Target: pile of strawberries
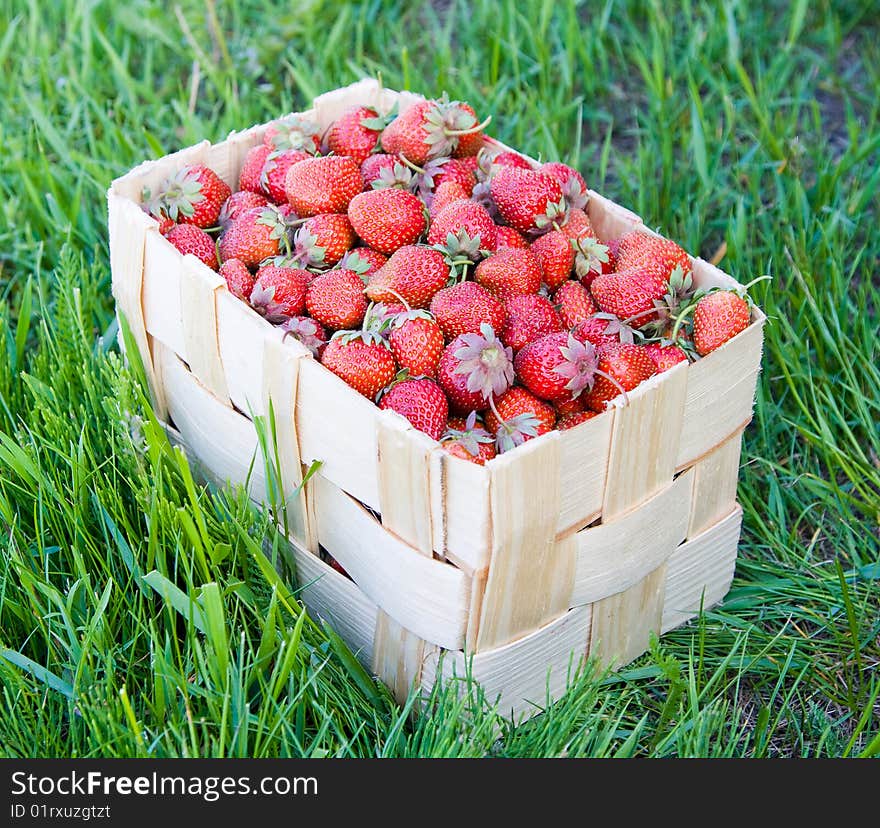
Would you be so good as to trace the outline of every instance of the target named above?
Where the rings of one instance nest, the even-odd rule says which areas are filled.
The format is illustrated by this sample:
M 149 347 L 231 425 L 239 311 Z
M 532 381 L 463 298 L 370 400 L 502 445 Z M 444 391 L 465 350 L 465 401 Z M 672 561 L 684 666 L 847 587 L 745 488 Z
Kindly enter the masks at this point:
M 161 233 L 183 253 L 192 253 L 224 277 L 231 292 L 311 350 L 329 370 L 384 409 L 393 409 L 458 457 L 480 464 L 552 428 L 568 429 L 627 399 L 626 394 L 650 377 L 681 362 L 706 355 L 750 325 L 751 306 L 744 291 L 694 291 L 688 254 L 672 241 L 638 230 L 604 243 L 597 238 L 587 213 L 588 189 L 579 172 L 557 161 L 540 165 L 485 141 L 481 124 L 469 104 L 444 99 L 419 102 L 397 116 L 360 105 L 344 113 L 323 135 L 315 124 L 293 115 L 268 126 L 261 144 L 247 152 L 236 193 L 202 164 L 183 168 L 155 193 L 144 192 L 144 208 L 159 220 Z

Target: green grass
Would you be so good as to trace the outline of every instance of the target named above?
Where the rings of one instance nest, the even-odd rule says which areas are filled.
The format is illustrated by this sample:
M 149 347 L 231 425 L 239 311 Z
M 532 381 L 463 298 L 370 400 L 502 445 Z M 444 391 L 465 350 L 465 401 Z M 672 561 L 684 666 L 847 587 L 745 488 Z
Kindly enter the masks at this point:
M 0 756 L 858 756 L 880 752 L 880 196 L 880 28 L 861 3 L 617 2 L 332 3 L 182 2 L 174 15 L 166 3 L 5 2 L 0 22 L 0 432 Z M 743 280 L 770 273 L 753 294 L 770 318 L 754 421 L 746 433 L 739 496 L 746 514 L 736 576 L 725 604 L 664 638 L 646 656 L 615 674 L 575 676 L 566 696 L 520 727 L 508 727 L 474 688 L 460 701 L 451 690 L 436 695 L 415 719 L 360 669 L 332 632 L 307 617 L 260 549 L 274 541 L 269 516 L 255 511 L 240 492 L 204 490 L 158 428 L 113 339 L 104 193 L 110 179 L 141 161 L 299 107 L 317 93 L 380 71 L 387 85 L 466 98 L 495 115 L 493 134 L 533 155 L 575 163 L 595 188 L 639 212 L 648 222 Z

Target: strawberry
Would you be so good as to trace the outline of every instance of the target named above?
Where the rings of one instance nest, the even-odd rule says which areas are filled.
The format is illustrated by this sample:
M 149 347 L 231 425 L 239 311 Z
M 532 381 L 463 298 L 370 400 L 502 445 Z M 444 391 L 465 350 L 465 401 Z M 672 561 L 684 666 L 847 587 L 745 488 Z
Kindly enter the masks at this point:
M 567 430 L 576 426 L 588 420 L 598 416 L 598 412 L 590 410 L 566 414 L 559 419 L 556 426 L 557 430 Z
M 494 410 L 486 411 L 485 420 L 487 429 L 496 436 L 496 444 L 500 452 L 507 451 L 528 440 L 552 430 L 556 422 L 556 413 L 552 407 L 532 394 L 524 388 L 516 386 L 511 388 L 494 400 Z
M 414 185 L 414 179 L 413 172 L 400 161 L 398 156 L 379 153 L 370 156 L 361 163 L 361 171 L 365 188 L 382 189 L 391 187 L 410 191 Z
M 340 267 L 353 270 L 361 276 L 368 276 L 377 271 L 387 262 L 387 257 L 383 254 L 368 247 L 360 246 L 352 249 L 345 253 L 338 263 Z
M 633 344 L 636 335 L 642 337 L 641 333 L 626 325 L 614 315 L 609 313 L 597 313 L 592 316 L 579 322 L 571 329 L 574 336 L 584 342 L 588 341 L 597 346 L 622 343 Z
M 317 321 L 307 316 L 296 315 L 286 320 L 280 327 L 284 332 L 285 337 L 292 336 L 312 352 L 316 358 L 320 358 L 327 343 L 327 332 Z
M 320 138 L 321 130 L 319 126 L 297 114 L 292 114 L 271 123 L 266 129 L 263 136 L 263 144 L 273 149 L 288 149 L 303 150 L 312 154 L 320 149 L 321 142 Z
M 620 394 L 633 389 L 656 373 L 656 366 L 648 353 L 639 345 L 622 344 L 603 345 L 599 350 L 599 367 L 595 383 L 585 396 L 585 404 L 592 410 L 599 412 L 604 411 L 608 403 Z
M 451 339 L 462 334 L 475 333 L 480 330 L 482 324 L 487 323 L 496 331 L 503 329 L 506 318 L 506 312 L 502 303 L 484 288 L 473 282 L 467 281 L 439 290 L 430 302 L 430 309 L 447 339 Z
M 239 260 L 234 258 L 223 262 L 219 270 L 220 275 L 224 277 L 228 288 L 232 294 L 243 301 L 248 302 L 255 283 L 254 277 L 248 268 Z
M 499 153 L 490 159 L 491 166 L 506 167 L 510 167 L 528 170 L 533 170 L 532 164 L 523 156 L 513 151 L 504 151 Z
M 570 242 L 561 231 L 554 229 L 534 240 L 531 245 L 531 249 L 541 265 L 544 281 L 550 289 L 554 290 L 567 280 L 571 274 L 575 258 L 575 252 Z
M 356 106 L 344 112 L 340 118 L 335 121 L 328 134 L 327 141 L 330 150 L 337 155 L 344 155 L 352 157 L 360 164 L 376 150 L 381 132 L 387 124 L 387 119 L 380 117 L 375 109 L 365 106 Z
M 327 328 L 333 330 L 353 329 L 362 323 L 367 309 L 367 304 L 363 291 L 363 283 L 359 275 L 352 270 L 346 269 L 333 269 L 314 279 L 309 286 L 306 295 L 306 306 L 309 314 Z
M 408 420 L 413 427 L 438 441 L 446 429 L 448 414 L 448 403 L 444 392 L 433 379 L 423 378 L 407 379 L 394 383 L 383 395 L 379 403 L 379 408 L 393 410 Z
M 657 318 L 657 308 L 660 301 L 666 294 L 668 287 L 668 280 L 657 265 L 644 264 L 624 270 L 620 270 L 597 277 L 591 284 L 590 290 L 595 301 L 603 311 L 613 314 L 637 328 L 643 328 Z
M 579 172 L 565 164 L 558 162 L 544 163 L 540 168 L 539 172 L 555 179 L 561 186 L 563 195 L 569 207 L 582 211 L 588 200 L 588 188 L 583 178 Z
M 430 204 L 429 215 L 432 221 L 445 207 L 454 202 L 468 199 L 468 194 L 465 189 L 457 181 L 445 181 L 439 185 L 437 189 L 433 194 Z
M 595 238 L 595 232 L 588 216 L 582 209 L 574 208 L 570 208 L 567 215 L 565 222 L 559 225 L 558 229 L 570 240 L 573 240 L 585 237 Z
M 525 249 L 529 247 L 529 243 L 518 231 L 511 227 L 504 225 L 498 225 L 496 228 L 496 250 L 499 251 L 505 248 Z
M 511 346 L 514 352 L 521 350 L 525 345 L 550 333 L 562 332 L 563 328 L 561 320 L 551 301 L 543 296 L 530 294 L 513 297 L 504 302 L 504 306 L 507 313 L 507 319 L 501 332 L 500 337 L 504 344 Z
M 341 331 L 331 338 L 321 357 L 321 363 L 361 394 L 373 401 L 380 391 L 393 381 L 397 370 L 392 354 L 381 338 L 364 331 Z
M 287 244 L 287 222 L 278 209 L 271 205 L 266 207 L 249 209 L 227 227 L 220 238 L 219 248 L 221 260 L 225 261 L 231 258 L 239 258 L 247 267 L 255 267 L 263 260 L 278 255 L 280 243 Z
M 373 301 L 388 303 L 403 300 L 410 308 L 426 308 L 434 296 L 449 280 L 449 268 L 440 252 L 428 247 L 417 245 L 406 245 L 396 250 L 381 269 L 371 276 L 365 293 Z
M 355 231 L 366 244 L 384 254 L 391 254 L 403 246 L 412 245 L 424 232 L 427 226 L 424 208 L 418 198 L 409 192 L 397 189 L 382 189 L 363 192 L 353 198 L 348 208 L 348 216 Z
M 512 297 L 525 294 L 536 294 L 541 287 L 542 273 L 540 265 L 536 257 L 527 249 L 508 248 L 497 252 L 480 262 L 475 269 L 475 281 L 488 290 L 503 302 Z
M 751 313 L 748 302 L 734 291 L 712 291 L 698 300 L 693 315 L 693 340 L 698 354 L 704 356 L 715 350 L 749 326 Z
M 553 402 L 578 397 L 583 391 L 591 389 L 605 373 L 601 366 L 599 353 L 592 343 L 579 341 L 570 333 L 555 333 L 546 335 L 525 346 L 516 356 L 515 367 L 517 375 L 525 387 L 540 398 Z
M 643 265 L 652 265 L 658 269 L 663 277 L 668 279 L 676 266 L 681 266 L 683 273 L 688 274 L 691 270 L 690 258 L 682 248 L 670 240 L 633 229 L 618 240 L 616 254 L 616 270 L 624 270 Z
M 260 267 L 256 274 L 255 285 L 250 296 L 250 304 L 258 313 L 274 323 L 281 322 L 292 316 L 301 314 L 305 308 L 305 297 L 311 277 L 307 271 L 298 268 L 279 266 L 271 264 Z
M 224 228 L 243 214 L 248 209 L 267 206 L 269 202 L 262 194 L 245 190 L 241 190 L 231 194 L 224 203 L 218 217 L 219 224 Z
M 260 184 L 261 190 L 274 204 L 282 204 L 287 203 L 286 186 L 286 179 L 287 173 L 291 166 L 312 157 L 307 153 L 300 150 L 289 149 L 287 150 L 276 150 L 270 153 L 267 157 L 260 174 Z
M 395 318 L 389 336 L 389 341 L 392 352 L 399 367 L 407 370 L 411 376 L 436 377 L 437 367 L 444 348 L 444 338 L 441 330 L 431 315 L 424 311 L 412 311 L 400 314 Z
M 503 345 L 497 337 L 491 325 L 483 322 L 478 333 L 465 333 L 455 337 L 443 352 L 439 361 L 437 375 L 439 382 L 449 399 L 450 408 L 453 413 L 464 415 L 472 411 L 485 409 L 490 403 L 490 398 L 503 394 L 511 385 L 514 379 L 513 355 L 511 349 Z
M 184 167 L 164 181 L 157 196 L 152 199 L 148 190 L 144 191 L 144 200 L 149 203 L 150 211 L 155 215 L 165 216 L 180 224 L 191 224 L 204 229 L 216 226 L 222 206 L 231 193 L 229 186 L 211 169 L 202 164 L 198 164 Z
M 473 262 L 479 260 L 483 250 L 494 251 L 496 242 L 496 225 L 484 207 L 472 201 L 460 200 L 448 204 L 431 222 L 427 238 L 428 244 L 442 248 L 450 259 L 464 257 Z
M 557 307 L 560 317 L 565 328 L 572 328 L 580 322 L 592 316 L 598 310 L 590 294 L 577 280 L 567 280 L 557 289 L 553 296 L 554 303 Z
M 575 274 L 585 288 L 589 289 L 596 277 L 614 271 L 616 262 L 608 246 L 604 245 L 597 239 L 587 234 L 571 241 L 575 253 L 574 266 Z
M 271 145 L 261 144 L 251 148 L 245 156 L 239 176 L 239 190 L 263 194 L 261 181 L 262 171 L 267 158 L 275 150 Z
M 308 218 L 297 231 L 294 238 L 293 260 L 305 267 L 325 267 L 334 265 L 355 245 L 356 237 L 348 217 L 344 214 L 328 213 Z
M 552 404 L 559 418 L 571 414 L 583 412 L 584 408 L 583 402 L 584 394 L 577 397 L 565 398 L 556 401 Z
M 456 158 L 437 158 L 427 163 L 424 168 L 425 172 L 419 175 L 419 193 L 424 197 L 426 193 L 436 192 L 437 188 L 444 183 L 454 182 L 460 185 L 466 193 L 465 197 L 469 198 L 476 183 L 476 178 L 470 166 L 464 159 Z
M 359 166 L 353 159 L 343 156 L 328 156 L 307 159 L 294 164 L 288 169 L 285 185 L 287 199 L 299 216 L 306 217 L 323 213 L 338 213 L 346 211 L 350 202 L 364 188 Z
M 491 178 L 490 191 L 492 198 L 505 222 L 522 233 L 548 227 L 552 221 L 561 219 L 565 212 L 566 206 L 561 187 L 555 179 L 532 170 L 513 167 L 503 167 Z
M 466 419 L 460 418 L 449 418 L 447 425 L 447 429 L 441 438 L 443 448 L 451 455 L 478 465 L 483 465 L 497 455 L 493 438 L 477 419 L 476 411 L 472 411 Z
M 682 349 L 674 345 L 669 345 L 665 346 L 659 343 L 649 343 L 643 346 L 644 350 L 653 360 L 656 367 L 657 373 L 661 373 L 672 368 L 679 363 L 687 361 L 687 355 Z
M 401 155 L 414 164 L 422 166 L 430 159 L 442 156 L 460 156 L 476 154 L 482 142 L 481 130 L 484 124 L 479 124 L 472 108 L 468 104 L 445 100 L 428 100 L 417 102 L 402 113 L 385 128 L 381 136 L 382 148 L 388 153 Z
M 204 230 L 192 224 L 179 224 L 174 226 L 165 234 L 165 238 L 182 254 L 192 254 L 213 270 L 218 270 L 218 263 L 215 242 Z

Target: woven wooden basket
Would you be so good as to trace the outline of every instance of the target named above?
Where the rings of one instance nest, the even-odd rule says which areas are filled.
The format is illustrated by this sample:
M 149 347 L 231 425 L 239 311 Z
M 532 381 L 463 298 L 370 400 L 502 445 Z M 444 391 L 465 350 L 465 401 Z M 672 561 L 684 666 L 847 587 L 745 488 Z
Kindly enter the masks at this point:
M 629 394 L 629 405 L 612 409 L 568 431 L 552 431 L 480 467 L 453 457 L 394 413 L 376 408 L 227 290 L 223 279 L 192 256 L 182 256 L 158 231 L 158 224 L 139 207 L 141 193 L 186 164 L 204 162 L 235 188 L 243 155 L 262 139 L 265 124 L 143 164 L 112 183 L 108 196 L 113 291 L 119 314 L 126 317 L 146 368 L 155 410 L 192 456 L 217 479 L 246 484 L 255 502 L 266 500 L 266 484 L 253 417 L 266 416 L 272 401 L 283 484 L 289 501 L 290 546 L 305 605 L 333 624 L 365 663 L 402 698 L 415 683 L 428 688 L 441 677 L 471 672 L 507 714 L 516 716 L 564 689 L 570 665 L 589 654 L 621 665 L 645 651 L 650 636 L 676 627 L 723 598 L 733 575 L 742 514 L 735 498 L 742 433 L 751 416 L 762 345 L 763 314 L 755 309 L 750 327 L 703 360 L 659 374 Z M 420 97 L 385 89 L 368 80 L 320 96 L 306 115 L 324 128 L 354 103 L 405 109 Z M 643 224 L 638 216 L 591 191 L 588 212 L 598 236 L 606 241 Z M 736 286 L 734 279 L 697 257 L 692 267 L 697 286 Z M 321 546 L 351 574 L 351 581 L 322 561 Z M 303 470 L 320 460 L 320 470 L 302 487 Z

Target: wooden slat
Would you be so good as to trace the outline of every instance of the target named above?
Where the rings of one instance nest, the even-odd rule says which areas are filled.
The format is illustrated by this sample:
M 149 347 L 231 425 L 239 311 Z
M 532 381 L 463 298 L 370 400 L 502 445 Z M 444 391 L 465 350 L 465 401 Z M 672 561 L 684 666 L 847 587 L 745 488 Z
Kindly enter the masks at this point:
M 238 190 L 239 176 L 243 160 L 249 149 L 262 142 L 263 127 L 255 127 L 242 132 L 231 132 L 225 140 L 207 148 L 204 163 L 208 166 L 229 185 L 233 192 Z
M 690 518 L 687 537 L 692 538 L 712 526 L 736 509 L 736 496 L 742 441 L 742 432 L 738 432 L 696 463 L 694 467 L 694 484 Z
M 154 337 L 184 360 L 188 362 L 187 343 L 184 332 L 183 309 L 181 303 L 181 290 L 183 258 L 175 247 L 157 232 L 147 233 L 145 248 L 143 294 L 143 311 L 147 331 Z
M 593 620 L 591 631 L 589 654 L 601 665 L 614 664 L 617 668 L 639 657 L 648 647 L 651 632 L 660 634 L 666 579 L 667 563 L 663 563 L 647 576 L 626 590 L 593 603 Z
M 558 432 L 560 444 L 560 496 L 557 532 L 564 533 L 573 528 L 580 528 L 593 520 L 600 514 L 603 505 L 615 411 L 612 409 L 572 429 Z
M 589 199 L 587 210 L 591 222 L 598 238 L 605 243 L 618 238 L 633 229 L 642 227 L 642 220 L 638 215 L 608 199 L 593 190 L 589 190 Z
M 577 547 L 574 586 L 570 601 L 571 606 L 594 602 L 627 590 L 660 566 L 676 549 L 686 536 L 690 513 L 691 495 L 694 473 L 690 470 L 680 476 L 663 491 L 632 511 L 611 522 L 585 529 L 575 535 Z
M 679 547 L 667 561 L 667 574 L 661 630 L 665 632 L 687 622 L 699 612 L 701 605 L 705 610 L 718 603 L 729 590 L 734 572 L 742 519 L 742 509 L 738 505 L 732 514 Z
M 482 602 L 476 650 L 481 651 L 513 641 L 567 611 L 574 575 L 574 542 L 556 542 L 559 495 L 560 468 L 558 432 L 552 432 L 542 438 L 528 442 L 514 452 L 502 455 L 491 462 L 492 551 L 485 594 Z
M 303 355 L 268 337 L 264 342 L 263 373 L 263 388 L 264 407 L 268 415 L 271 399 L 279 470 L 288 520 L 288 532 L 297 543 L 314 553 L 318 553 L 318 540 L 315 528 L 309 520 L 309 512 L 306 502 L 306 492 L 302 486 L 303 472 L 295 419 L 299 366 Z
M 426 659 L 438 652 L 440 648 L 411 633 L 383 611 L 379 610 L 377 616 L 374 637 L 374 651 L 372 665 L 373 672 L 388 686 L 399 703 L 404 704 L 413 688 L 420 686 L 423 665 Z
M 452 649 L 463 648 L 470 597 L 470 580 L 453 566 L 431 559 L 404 543 L 386 530 L 354 500 L 318 474 L 315 479 L 315 505 L 318 533 L 321 543 L 349 573 L 365 595 L 412 633 L 435 644 Z
M 216 296 L 218 291 L 226 292 L 225 281 L 192 254 L 182 256 L 182 265 L 180 269 L 180 305 L 182 313 L 183 335 L 188 364 L 195 377 L 222 401 L 229 398 L 222 361 L 220 356 L 217 329 Z
M 490 476 L 487 468 L 452 456 L 443 451 L 443 502 L 445 533 L 445 556 L 465 571 L 472 574 L 480 570 L 485 571 L 490 560 L 491 525 L 489 494 Z
M 603 508 L 603 520 L 608 521 L 643 502 L 667 486 L 672 480 L 677 456 L 685 397 L 688 366 L 681 364 L 643 383 L 628 395 L 629 403 L 616 409 Z
M 682 468 L 692 464 L 745 426 L 751 418 L 762 348 L 762 318 L 743 332 L 704 358 L 688 366 L 687 387 L 682 432 L 675 468 Z
M 124 316 L 130 329 L 145 369 L 150 394 L 155 412 L 160 419 L 165 419 L 167 414 L 163 390 L 156 377 L 144 315 L 142 298 L 144 274 L 146 237 L 157 233 L 157 223 L 143 212 L 134 202 L 115 193 L 111 189 L 108 193 L 108 211 L 112 288 L 118 314 Z M 120 335 L 119 340 L 124 349 L 124 343 Z
M 471 676 L 480 684 L 489 700 L 497 704 L 499 712 L 511 719 L 518 721 L 541 712 L 549 699 L 557 699 L 565 692 L 571 674 L 582 664 L 590 634 L 591 606 L 583 606 L 574 609 L 530 634 L 508 645 L 474 654 L 446 652 L 426 659 L 423 669 L 422 688 L 429 692 L 436 680 L 447 681 L 465 677 L 470 663 Z

